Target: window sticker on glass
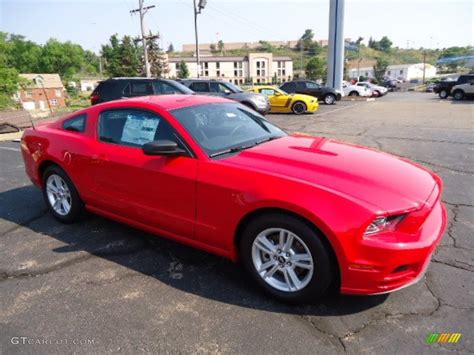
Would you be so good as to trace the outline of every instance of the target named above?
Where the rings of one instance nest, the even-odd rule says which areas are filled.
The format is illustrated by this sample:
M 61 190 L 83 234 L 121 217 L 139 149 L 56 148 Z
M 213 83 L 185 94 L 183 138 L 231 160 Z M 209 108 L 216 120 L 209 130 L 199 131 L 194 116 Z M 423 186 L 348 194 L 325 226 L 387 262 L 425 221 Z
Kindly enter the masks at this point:
M 233 113 L 230 112 L 225 114 L 228 116 L 226 117 L 233 118 L 237 117 L 237 115 Z
M 150 118 L 146 116 L 134 115 L 130 114 L 127 117 L 123 130 L 121 141 L 124 142 L 138 145 L 142 145 L 151 141 L 153 141 L 159 124 L 159 120 L 155 118 Z

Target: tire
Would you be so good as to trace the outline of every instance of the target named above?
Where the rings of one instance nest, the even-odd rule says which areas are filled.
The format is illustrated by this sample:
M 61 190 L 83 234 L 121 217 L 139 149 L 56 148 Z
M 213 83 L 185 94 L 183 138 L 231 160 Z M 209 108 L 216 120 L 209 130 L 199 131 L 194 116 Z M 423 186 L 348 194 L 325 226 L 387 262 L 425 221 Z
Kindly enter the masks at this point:
M 305 103 L 301 101 L 296 101 L 292 106 L 292 111 L 295 115 L 299 115 L 303 114 L 307 111 L 307 107 Z
M 325 104 L 330 105 L 334 104 L 336 103 L 336 99 L 335 95 L 331 94 L 328 94 L 324 96 L 324 100 Z
M 381 95 L 380 91 L 376 90 L 373 91 L 373 96 L 376 97 L 381 97 Z
M 326 247 L 322 236 L 302 220 L 290 215 L 276 213 L 263 215 L 251 221 L 244 230 L 239 245 L 243 265 L 254 281 L 268 294 L 283 301 L 292 303 L 313 301 L 323 296 L 328 290 L 334 279 L 330 253 Z M 290 235 L 293 236 L 293 242 L 287 253 L 284 246 L 279 248 L 278 242 L 281 231 L 288 241 Z M 262 251 L 262 236 L 269 243 L 267 251 Z M 295 255 L 305 255 L 308 260 L 298 259 L 299 262 L 294 259 Z M 264 277 L 264 273 L 272 272 L 271 276 Z M 258 267 L 264 267 L 260 272 L 256 271 Z M 293 282 L 295 275 L 299 282 Z M 295 264 L 304 265 L 304 268 Z
M 461 90 L 456 90 L 453 94 L 453 98 L 458 101 L 463 100 L 464 96 L 465 96 L 463 91 Z
M 80 220 L 84 213 L 84 205 L 78 194 L 77 190 L 68 175 L 57 165 L 54 165 L 47 168 L 43 174 L 42 178 L 43 184 L 43 188 L 42 188 L 44 200 L 50 211 L 56 219 L 63 223 L 72 223 Z M 59 204 L 55 205 L 54 200 Z
M 449 93 L 446 89 L 442 89 L 439 93 L 440 94 L 438 94 L 441 99 L 447 99 L 449 95 Z
M 351 91 L 349 94 L 349 96 L 359 96 L 359 93 L 356 91 Z

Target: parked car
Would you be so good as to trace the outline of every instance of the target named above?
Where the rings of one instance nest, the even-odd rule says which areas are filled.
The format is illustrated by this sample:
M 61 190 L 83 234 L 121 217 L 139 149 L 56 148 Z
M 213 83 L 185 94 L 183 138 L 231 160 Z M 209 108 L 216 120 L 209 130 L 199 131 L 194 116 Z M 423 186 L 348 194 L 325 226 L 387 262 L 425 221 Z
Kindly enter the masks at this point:
M 437 84 L 438 83 L 430 82 L 432 83 L 428 83 L 426 86 L 426 92 L 434 92 L 434 89 Z
M 343 82 L 342 86 L 343 90 L 344 96 L 353 96 L 370 97 L 373 95 L 372 90 L 364 86 L 361 86 L 353 85 L 347 82 Z
M 131 77 L 129 78 L 113 78 L 102 81 L 99 84 L 92 93 L 90 97 L 92 105 L 118 99 L 152 95 L 186 94 L 194 94 L 191 90 L 183 85 L 172 80 L 137 77 Z
M 455 100 L 461 100 L 465 98 L 470 98 L 474 97 L 474 75 L 473 78 L 468 81 L 467 83 L 455 85 L 451 90 L 452 95 Z
M 442 180 L 432 172 L 405 159 L 360 146 L 326 138 L 303 135 L 289 135 L 254 111 L 236 102 L 222 98 L 198 95 L 162 95 L 113 101 L 84 109 L 58 120 L 25 130 L 20 144 L 27 175 L 43 192 L 46 204 L 54 217 L 65 224 L 77 221 L 86 210 L 144 230 L 242 263 L 257 285 L 279 299 L 295 302 L 311 301 L 337 286 L 343 294 L 378 294 L 398 290 L 421 279 L 446 227 L 446 211 L 441 200 Z
M 373 83 L 366 81 L 362 82 L 358 82 L 356 85 L 361 87 L 365 87 L 371 90 L 373 94 L 374 97 L 380 97 L 385 95 L 388 93 L 388 89 L 385 87 L 373 84 Z
M 434 92 L 439 95 L 440 99 L 445 99 L 449 97 L 453 92 L 452 90 L 454 86 L 465 84 L 471 82 L 474 78 L 474 74 L 466 74 L 468 75 L 463 75 L 459 76 L 457 80 L 444 80 L 439 82 L 434 88 Z
M 262 94 L 268 96 L 270 104 L 270 112 L 274 113 L 277 112 L 289 113 L 291 112 L 298 115 L 308 112 L 309 113 L 315 112 L 319 107 L 318 101 L 313 96 L 298 94 L 289 94 L 280 89 L 270 86 L 256 86 L 249 90 L 249 91 Z
M 178 81 L 183 84 L 198 94 L 203 95 L 207 95 L 223 97 L 239 102 L 252 109 L 262 114 L 266 114 L 270 109 L 270 104 L 267 96 L 255 93 L 245 92 L 240 87 L 229 82 L 224 81 L 200 79 L 187 79 Z
M 296 80 L 287 82 L 280 86 L 280 89 L 288 93 L 293 93 L 309 95 L 315 97 L 319 100 L 327 104 L 334 104 L 342 98 L 342 94 L 335 91 L 335 89 L 323 86 L 313 81 L 309 80 Z

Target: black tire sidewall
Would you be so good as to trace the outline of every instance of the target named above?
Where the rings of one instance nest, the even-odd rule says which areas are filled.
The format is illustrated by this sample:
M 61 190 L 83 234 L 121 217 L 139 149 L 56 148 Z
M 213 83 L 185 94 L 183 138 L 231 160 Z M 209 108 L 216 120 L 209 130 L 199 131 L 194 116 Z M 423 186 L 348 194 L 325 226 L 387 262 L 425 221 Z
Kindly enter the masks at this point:
M 456 90 L 453 94 L 453 96 L 455 100 L 459 100 L 459 101 L 463 99 L 464 98 L 464 94 L 462 90 Z M 456 97 L 456 94 L 460 94 L 460 96 L 458 97 Z
M 349 96 L 359 96 L 359 93 L 357 91 L 353 91 L 349 93 Z
M 316 300 L 325 294 L 334 278 L 334 274 L 332 267 L 330 254 L 322 240 L 323 237 L 318 233 L 309 225 L 303 221 L 290 215 L 280 214 L 268 214 L 260 217 L 251 221 L 244 230 L 240 242 L 240 246 L 241 260 L 244 267 L 255 282 L 265 291 L 272 296 L 286 302 L 294 303 L 299 302 L 308 302 Z M 253 242 L 259 233 L 268 228 L 283 228 L 295 233 L 298 237 L 302 239 L 309 249 L 313 258 L 314 272 L 311 280 L 305 288 L 299 291 L 293 292 L 284 292 L 273 288 L 262 279 L 255 269 L 252 258 L 252 248 Z
M 332 105 L 336 103 L 336 99 L 335 95 L 331 94 L 326 94 L 324 97 L 324 102 L 329 105 Z M 328 97 L 332 97 L 332 101 L 329 103 L 326 102 L 326 98 Z
M 446 99 L 449 95 L 447 91 L 448 90 L 441 90 L 439 93 L 439 97 L 442 99 Z
M 46 204 L 49 210 L 53 215 L 56 219 L 64 223 L 72 223 L 78 221 L 83 215 L 84 210 L 84 206 L 82 201 L 73 183 L 67 174 L 59 166 L 53 165 L 46 169 L 42 176 L 43 187 L 42 188 L 43 196 Z M 46 183 L 49 176 L 54 174 L 60 176 L 64 180 L 68 187 L 71 195 L 71 209 L 67 215 L 61 215 L 56 212 L 51 205 L 48 198 L 46 190 Z
M 296 102 L 292 105 L 292 112 L 297 115 L 300 115 L 306 112 L 307 108 L 306 104 L 304 102 L 298 101 Z M 296 112 L 294 108 L 296 108 L 294 107 L 298 105 L 302 105 L 304 109 L 300 112 Z

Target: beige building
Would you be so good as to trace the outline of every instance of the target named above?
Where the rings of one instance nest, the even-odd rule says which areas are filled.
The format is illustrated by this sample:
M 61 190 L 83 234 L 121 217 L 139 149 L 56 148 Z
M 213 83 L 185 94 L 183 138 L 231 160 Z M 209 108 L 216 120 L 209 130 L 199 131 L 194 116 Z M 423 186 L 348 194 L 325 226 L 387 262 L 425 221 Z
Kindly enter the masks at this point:
M 246 56 L 219 56 L 201 57 L 200 77 L 210 79 L 223 79 L 237 84 L 252 83 L 270 83 L 275 80 L 279 83 L 288 81 L 293 78 L 293 62 L 291 58 L 286 56 L 275 56 L 271 53 L 250 53 Z M 168 59 L 169 73 L 166 75 L 171 78 L 178 77 L 178 72 L 179 64 L 183 59 L 186 63 L 190 73 L 190 78 L 197 78 L 198 70 L 195 57 L 172 57 Z

